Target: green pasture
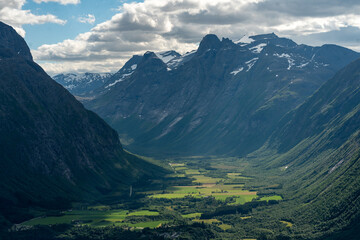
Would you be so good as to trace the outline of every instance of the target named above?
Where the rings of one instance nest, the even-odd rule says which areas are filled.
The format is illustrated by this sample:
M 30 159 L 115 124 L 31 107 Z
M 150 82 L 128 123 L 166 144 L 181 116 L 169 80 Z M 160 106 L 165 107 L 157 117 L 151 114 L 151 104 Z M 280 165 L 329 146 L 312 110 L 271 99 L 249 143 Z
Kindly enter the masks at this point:
M 192 213 L 190 214 L 186 214 L 181 216 L 184 218 L 191 218 L 189 219 L 194 218 L 199 218 L 200 217 L 202 213 Z
M 111 211 L 71 211 L 65 212 L 63 216 L 42 217 L 33 219 L 22 224 L 30 226 L 39 225 L 45 225 L 64 224 L 80 223 L 79 224 L 85 223 L 91 225 L 96 224 L 102 221 L 118 222 L 122 222 L 126 218 L 128 211 L 120 210 L 115 210 Z
M 200 175 L 200 172 L 197 170 L 191 169 L 187 169 L 189 170 L 185 170 L 185 174 L 188 175 Z
M 144 210 L 140 211 L 137 211 L 129 213 L 128 216 L 158 216 L 159 214 L 159 212 L 155 211 Z
M 232 226 L 227 224 L 221 224 L 217 227 L 219 227 L 224 231 L 225 231 L 232 228 Z
M 37 225 L 43 225 L 66 224 L 73 224 L 77 223 L 80 224 L 84 224 L 92 226 L 105 226 L 110 225 L 116 223 L 123 223 L 127 216 L 158 216 L 160 212 L 145 210 L 137 211 L 129 213 L 129 211 L 125 210 L 114 210 L 108 211 L 90 210 L 88 211 L 70 211 L 66 212 L 61 216 L 57 216 L 36 218 L 26 222 L 22 225 L 32 226 Z

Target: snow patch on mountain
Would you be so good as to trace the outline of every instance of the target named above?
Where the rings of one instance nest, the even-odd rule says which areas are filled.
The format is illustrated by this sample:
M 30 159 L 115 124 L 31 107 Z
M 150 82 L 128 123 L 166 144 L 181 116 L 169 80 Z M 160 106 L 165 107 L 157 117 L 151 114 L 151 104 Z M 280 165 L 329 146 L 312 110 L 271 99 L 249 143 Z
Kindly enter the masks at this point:
M 105 89 L 106 89 L 115 85 L 120 82 L 124 81 L 127 77 L 133 74 L 133 72 L 126 74 L 124 74 L 121 76 L 122 77 L 116 80 L 112 83 L 111 83 L 106 86 L 105 85 Z
M 239 44 L 241 46 L 245 46 L 255 41 L 255 40 L 250 37 L 246 35 L 244 35 L 241 39 L 235 42 L 235 44 Z
M 250 49 L 253 53 L 257 53 L 257 54 L 262 52 L 263 48 L 267 46 L 267 45 L 266 43 L 262 43 L 258 45 L 250 48 Z
M 192 50 L 194 51 L 188 52 L 186 53 L 169 61 L 167 64 L 169 68 L 174 69 L 186 62 L 190 60 L 195 55 L 196 51 L 197 50 Z
M 71 90 L 75 88 L 76 86 L 72 84 L 70 85 L 64 86 L 66 89 Z
M 230 73 L 231 74 L 235 76 L 236 75 L 245 69 L 242 67 L 241 67 L 235 70 Z
M 310 62 L 307 62 L 302 64 L 298 66 L 296 67 L 298 68 L 303 68 L 307 66 Z
M 248 69 L 245 71 L 247 72 L 251 70 L 251 69 L 257 61 L 259 58 L 257 57 L 255 58 L 254 58 L 244 63 L 248 64 L 247 65 Z
M 131 66 L 131 70 L 133 71 L 137 68 L 137 64 L 135 64 Z
M 288 62 L 289 66 L 288 66 L 287 70 L 291 70 L 291 67 L 295 65 L 295 63 L 294 58 L 293 60 L 289 54 L 282 53 L 282 54 L 281 54 L 276 53 L 272 55 L 280 58 L 286 58 Z
M 158 58 L 160 59 L 166 64 L 172 60 L 180 56 L 181 55 L 174 51 L 164 51 L 166 52 L 161 52 L 155 53 Z

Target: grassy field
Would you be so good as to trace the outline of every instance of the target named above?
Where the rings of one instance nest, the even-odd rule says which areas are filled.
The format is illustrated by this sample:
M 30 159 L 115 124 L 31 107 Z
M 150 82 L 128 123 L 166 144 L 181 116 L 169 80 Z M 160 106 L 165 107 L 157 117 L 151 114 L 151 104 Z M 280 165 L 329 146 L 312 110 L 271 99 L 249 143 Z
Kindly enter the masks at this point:
M 244 196 L 239 196 L 235 198 L 235 203 L 230 203 L 230 205 L 238 205 L 243 204 L 247 202 L 251 202 L 253 199 L 257 198 L 257 195 L 242 195 Z
M 88 211 L 69 211 L 65 212 L 63 216 L 45 217 L 33 219 L 22 224 L 27 226 L 42 225 L 67 224 L 73 224 L 75 223 L 80 224 L 84 224 L 97 227 L 101 226 L 116 225 L 127 225 L 124 222 L 127 217 L 136 216 L 158 216 L 160 212 L 144 210 L 129 213 L 129 211 L 121 210 L 106 210 L 104 211 L 100 210 L 92 210 Z M 131 226 L 142 227 L 146 223 L 142 223 L 142 225 L 140 226 L 132 224 Z M 154 221 L 153 225 L 156 223 Z
M 89 211 L 69 211 L 65 212 L 63 216 L 49 217 L 44 217 L 33 219 L 22 224 L 30 226 L 39 225 L 47 225 L 60 224 L 67 223 L 65 224 L 80 223 L 85 223 L 90 225 L 94 225 L 98 226 L 100 222 L 104 221 L 113 222 L 122 222 L 126 217 L 129 211 L 119 210 L 104 211 L 94 210 Z
M 194 183 L 206 184 L 210 184 L 210 183 L 214 184 L 220 181 L 221 181 L 225 180 L 221 178 L 215 178 L 209 177 L 202 175 L 194 175 L 190 177 L 195 178 Z
M 234 173 L 232 172 L 224 174 L 224 178 L 206 176 L 206 175 L 200 173 L 199 169 L 193 169 L 189 168 L 184 164 L 174 165 L 172 162 L 172 166 L 181 166 L 174 169 L 180 168 L 184 170 L 186 175 L 191 178 L 194 179 L 192 183 L 194 185 L 182 186 L 175 186 L 169 187 L 162 193 L 150 194 L 149 197 L 152 198 L 162 199 L 160 198 L 168 199 L 172 199 L 183 198 L 188 196 L 197 197 L 207 197 L 212 196 L 217 200 L 225 202 L 228 197 L 234 198 L 234 202 L 228 203 L 232 205 L 235 204 L 243 204 L 257 198 L 256 192 L 244 190 L 244 184 L 237 184 L 227 183 L 228 180 L 232 181 L 238 179 L 251 179 L 251 178 L 242 176 L 242 173 Z
M 133 224 L 125 224 L 128 226 L 136 228 L 146 228 L 146 227 L 150 228 L 154 228 L 159 227 L 163 224 L 167 223 L 169 221 L 163 221 L 159 220 L 161 221 L 154 221 L 144 222 Z
M 188 168 L 183 166 L 181 167 L 174 167 L 175 172 L 176 171 L 181 171 L 189 169 Z
M 151 198 L 157 198 L 161 199 L 162 198 L 167 199 L 184 198 L 188 196 L 196 197 L 200 197 L 200 195 L 198 194 L 188 194 L 186 193 L 182 194 L 170 193 L 168 194 L 157 194 L 149 196 Z
M 159 212 L 155 211 L 144 210 L 140 211 L 137 211 L 129 213 L 128 216 L 158 216 L 159 214 Z
M 185 174 L 188 175 L 200 175 L 200 172 L 198 170 L 188 169 L 190 170 L 185 170 Z
M 201 216 L 201 213 L 192 213 L 190 214 L 186 214 L 181 216 L 184 218 L 188 218 L 192 219 L 193 218 L 197 218 Z
M 186 165 L 183 163 L 170 163 L 168 164 L 172 167 L 182 167 Z
M 221 224 L 217 227 L 219 227 L 223 230 L 225 231 L 232 228 L 232 226 L 227 224 Z

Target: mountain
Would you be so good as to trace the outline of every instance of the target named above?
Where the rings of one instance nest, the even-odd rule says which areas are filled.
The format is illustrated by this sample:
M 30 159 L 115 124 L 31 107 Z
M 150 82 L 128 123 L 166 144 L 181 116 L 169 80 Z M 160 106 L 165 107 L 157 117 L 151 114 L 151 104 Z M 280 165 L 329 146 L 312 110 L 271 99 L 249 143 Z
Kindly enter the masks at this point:
M 228 154 L 245 155 L 261 147 L 285 114 L 302 103 L 318 89 L 326 80 L 330 78 L 340 69 L 360 56 L 359 53 L 334 45 L 326 45 L 319 47 L 299 45 L 289 39 L 279 37 L 274 34 L 245 37 L 236 43 L 226 38 L 221 40 L 216 36 L 211 34 L 204 37 L 196 51 L 191 52 L 163 61 L 158 54 L 148 52 L 141 56 L 135 56 L 99 91 L 99 95 L 92 101 L 85 103 L 88 108 L 96 112 L 118 131 L 123 141 L 130 150 L 147 154 L 174 154 L 187 155 Z
M 321 234 L 326 236 L 320 239 L 358 239 L 360 233 L 358 225 L 360 217 L 360 180 L 359 176 L 360 166 L 360 60 L 356 60 L 340 71 L 300 106 L 286 115 L 275 130 L 264 147 L 256 152 L 253 156 L 263 156 L 256 161 L 258 165 L 268 169 L 282 169 L 282 175 L 284 186 L 284 192 L 286 198 L 298 201 L 297 205 L 287 217 L 299 226 L 303 226 L 301 232 L 311 233 L 316 240 Z
M 99 74 L 101 73 L 91 73 L 77 74 L 73 73 L 63 74 L 59 74 L 53 77 L 54 80 L 66 88 L 70 92 L 81 100 L 86 100 L 90 99 L 99 94 L 109 90 L 116 84 L 122 81 L 131 75 L 135 70 L 138 64 L 142 57 L 135 55 L 115 74 L 107 73 Z M 181 55 L 175 51 L 156 52 L 157 57 L 166 63 L 173 64 L 175 59 L 179 59 Z
M 138 55 L 134 55 L 131 59 L 127 61 L 123 67 L 116 73 L 111 77 L 100 87 L 95 90 L 93 95 L 99 95 L 104 93 L 112 89 L 116 84 L 125 80 L 129 78 L 134 72 L 137 68 L 138 65 L 141 61 L 143 57 Z M 175 51 L 171 50 L 172 51 L 169 51 L 154 53 L 155 54 L 157 58 L 161 59 L 164 63 L 168 64 L 169 68 L 171 67 L 171 68 L 175 67 L 176 63 L 180 58 L 181 60 L 181 55 Z
M 53 77 L 54 80 L 63 86 L 73 94 L 73 95 L 78 96 L 90 96 L 93 92 L 94 90 L 99 88 L 104 84 L 106 80 L 110 78 L 113 75 L 110 73 L 102 73 L 104 74 L 96 73 L 89 73 L 79 74 L 70 73 L 66 74 L 59 74 Z
M 20 37 L 19 36 L 15 30 L 2 22 L 0 22 L 0 46 L 3 48 L 7 49 L 11 54 L 16 55 L 23 57 L 28 60 L 33 60 L 30 50 L 25 41 Z
M 0 37 L 0 43 L 12 41 L 20 44 L 0 45 L 0 157 L 0 228 L 10 223 L 19 222 L 31 217 L 30 207 L 53 208 L 69 208 L 72 201 L 90 201 L 114 191 L 118 191 L 120 197 L 128 194 L 130 185 L 146 182 L 149 177 L 157 177 L 164 173 L 162 169 L 137 158 L 127 153 L 123 150 L 116 132 L 94 113 L 85 109 L 68 91 L 49 77 L 29 56 L 30 52 L 25 52 L 25 41 L 18 35 L 14 35 L 14 30 L 10 27 L 2 24 L 2 33 Z M 22 54 L 17 54 L 19 46 L 23 49 Z

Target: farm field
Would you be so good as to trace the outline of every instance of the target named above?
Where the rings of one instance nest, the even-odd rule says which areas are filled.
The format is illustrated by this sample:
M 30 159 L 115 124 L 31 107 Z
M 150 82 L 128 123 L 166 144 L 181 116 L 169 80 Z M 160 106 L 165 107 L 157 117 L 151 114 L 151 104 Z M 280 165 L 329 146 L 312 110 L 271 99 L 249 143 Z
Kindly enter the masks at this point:
M 23 223 L 23 225 L 31 226 L 38 225 L 68 224 L 74 224 L 94 226 L 98 227 L 112 225 L 127 225 L 135 227 L 141 227 L 146 223 L 132 224 L 126 224 L 125 219 L 134 216 L 157 216 L 160 214 L 158 212 L 145 210 L 140 211 L 130 212 L 126 210 L 84 210 L 82 211 L 69 211 L 63 212 L 63 216 L 58 216 L 42 217 L 31 220 Z M 152 223 L 151 226 L 155 225 L 155 223 Z M 159 222 L 156 226 L 160 224 Z
M 174 168 L 178 175 L 187 177 L 193 179 L 191 185 L 185 186 L 171 186 L 167 188 L 161 194 L 148 194 L 149 198 L 167 199 L 182 198 L 189 196 L 194 197 L 214 197 L 216 200 L 225 201 L 229 198 L 233 198 L 233 202 L 227 203 L 232 205 L 237 204 L 242 204 L 249 202 L 258 197 L 255 191 L 249 191 L 244 189 L 244 184 L 239 184 L 237 183 L 246 180 L 251 180 L 251 178 L 244 176 L 238 172 L 231 172 L 224 174 L 223 178 L 209 176 L 210 171 L 200 171 L 197 169 L 192 169 L 184 164 L 180 164 L 170 163 L 169 165 Z M 282 199 L 274 199 L 278 201 Z M 270 200 L 270 198 L 265 200 Z

